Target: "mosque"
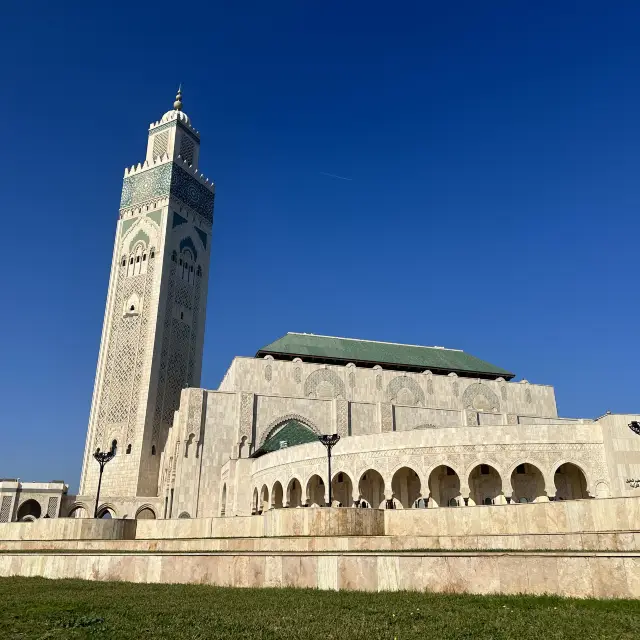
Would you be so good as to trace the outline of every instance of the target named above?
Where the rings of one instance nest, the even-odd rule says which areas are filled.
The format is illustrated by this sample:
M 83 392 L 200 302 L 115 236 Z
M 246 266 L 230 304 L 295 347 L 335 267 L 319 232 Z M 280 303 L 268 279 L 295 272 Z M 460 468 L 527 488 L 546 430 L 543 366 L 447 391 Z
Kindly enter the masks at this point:
M 516 374 L 459 350 L 290 332 L 259 349 L 254 357 L 235 357 L 217 390 L 199 389 L 207 301 L 215 187 L 200 171 L 200 135 L 184 111 L 180 91 L 172 109 L 150 125 L 145 160 L 125 170 L 98 363 L 78 496 L 69 495 L 64 482 L 28 483 L 13 479 L 0 480 L 0 522 L 62 517 L 93 517 L 100 476 L 95 451 L 115 451 L 102 476 L 96 513 L 101 518 L 178 519 L 251 515 L 276 509 L 326 506 L 331 488 L 332 506 L 348 508 L 397 509 L 469 508 L 478 505 L 517 505 L 521 503 L 640 496 L 640 416 L 607 414 L 595 419 L 559 418 L 553 387 L 514 379 Z M 332 473 L 328 474 L 326 449 L 318 438 L 325 433 L 341 436 L 332 453 Z

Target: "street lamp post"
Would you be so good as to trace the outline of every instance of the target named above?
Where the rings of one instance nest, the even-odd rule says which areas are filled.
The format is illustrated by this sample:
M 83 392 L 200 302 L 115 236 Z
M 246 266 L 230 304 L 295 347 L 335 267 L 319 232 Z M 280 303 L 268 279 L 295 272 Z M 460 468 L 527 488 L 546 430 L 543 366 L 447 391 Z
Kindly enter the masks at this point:
M 116 456 L 117 443 L 114 439 L 110 450 L 102 453 L 98 447 L 93 455 L 93 456 L 99 464 L 100 468 L 96 499 L 94 511 L 94 518 L 98 518 L 98 510 L 102 476 L 105 465 Z
M 331 453 L 332 449 L 337 443 L 340 439 L 340 435 L 336 434 L 332 434 L 328 435 L 322 435 L 318 436 L 319 440 L 327 449 L 328 461 L 329 505 L 327 506 L 332 507 L 332 493 L 331 470 Z

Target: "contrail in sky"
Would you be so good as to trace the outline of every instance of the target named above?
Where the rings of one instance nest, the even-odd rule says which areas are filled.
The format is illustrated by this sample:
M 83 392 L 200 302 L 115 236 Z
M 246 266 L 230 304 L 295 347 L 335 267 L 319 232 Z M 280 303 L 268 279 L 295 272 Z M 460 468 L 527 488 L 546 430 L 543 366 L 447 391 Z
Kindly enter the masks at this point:
M 326 176 L 343 180 L 352 181 L 352 178 L 345 177 L 330 173 L 324 172 L 320 172 L 320 174 Z

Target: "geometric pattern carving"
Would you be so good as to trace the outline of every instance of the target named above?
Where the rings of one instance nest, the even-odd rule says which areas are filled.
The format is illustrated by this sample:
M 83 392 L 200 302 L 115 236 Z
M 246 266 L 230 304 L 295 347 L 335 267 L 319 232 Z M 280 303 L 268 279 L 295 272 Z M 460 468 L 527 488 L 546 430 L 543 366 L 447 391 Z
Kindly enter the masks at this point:
M 392 404 L 388 403 L 380 403 L 380 410 L 381 432 L 390 432 L 394 430 L 393 427 L 394 419 L 393 412 L 393 408 Z
M 425 405 L 425 400 L 424 393 L 419 385 L 412 379 L 407 376 L 398 376 L 390 381 L 387 387 L 386 397 L 389 402 L 396 403 L 399 392 L 407 390 L 409 393 L 404 392 L 402 395 L 402 404 L 419 405 Z
M 497 396 L 488 386 L 479 383 L 475 383 L 468 386 L 465 390 L 462 397 L 462 403 L 465 408 L 470 409 L 474 409 L 477 411 L 486 411 L 499 412 L 500 408 L 499 400 Z
M 190 392 L 188 414 L 187 416 L 186 435 L 193 434 L 198 442 L 200 439 L 200 434 L 202 418 L 203 402 L 203 391 L 200 389 L 195 389 Z
M 264 376 L 266 381 L 269 382 L 272 380 L 272 366 L 271 364 L 267 364 L 265 368 Z
M 173 304 L 174 292 L 176 284 L 176 263 L 171 262 L 167 286 L 167 298 L 165 314 L 162 330 L 162 343 L 159 361 L 158 386 L 156 393 L 156 399 L 153 423 L 152 443 L 156 444 L 160 444 L 160 434 L 162 426 L 162 418 L 163 414 L 162 409 L 166 380 L 166 376 L 170 341 L 169 337 L 173 313 Z
M 135 175 L 123 178 L 123 184 L 120 208 L 128 208 L 143 204 L 147 201 L 161 197 L 168 197 L 171 183 L 172 163 L 166 163 Z
M 197 358 L 197 345 L 199 333 L 199 327 L 201 292 L 201 280 L 199 277 L 196 282 L 192 308 L 192 315 L 191 340 L 188 365 L 187 385 L 190 387 L 198 387 L 200 384 L 200 378 L 199 374 L 196 370 Z
M 335 399 L 336 415 L 336 432 L 342 437 L 347 437 L 349 434 L 349 404 L 347 400 L 343 399 Z
M 376 389 L 378 390 L 382 390 L 382 376 L 379 374 L 377 374 L 375 379 L 376 385 Z
M 102 382 L 98 402 L 95 426 L 94 445 L 104 447 L 106 439 L 131 440 L 135 431 L 137 412 L 147 345 L 147 338 L 149 319 L 149 305 L 145 306 L 141 314 L 123 317 L 120 311 L 123 307 L 125 301 L 136 295 L 138 299 L 144 298 L 146 292 L 151 289 L 153 282 L 155 260 L 149 259 L 146 273 L 127 278 L 125 273 L 118 269 L 114 306 L 110 328 Z
M 243 437 L 247 437 L 247 442 L 252 442 L 255 397 L 253 393 L 242 392 L 240 400 L 240 414 L 239 418 L 240 422 L 239 427 L 239 442 Z
M 506 401 L 507 399 L 507 388 L 505 384 L 501 385 L 501 396 L 503 401 Z
M 153 149 L 153 157 L 156 158 L 161 156 L 168 152 L 167 151 L 169 137 L 169 132 L 166 130 L 154 136 Z
M 327 395 L 323 394 L 323 397 L 338 397 L 345 398 L 345 390 L 344 383 L 336 373 L 328 369 L 320 369 L 311 373 L 306 379 L 304 385 L 304 394 L 308 397 L 316 397 L 316 391 L 318 386 L 322 383 L 329 383 L 332 388 L 331 392 Z
M 525 394 L 525 399 L 528 405 L 532 403 L 532 397 L 531 392 L 529 388 L 527 388 Z
M 508 414 L 507 417 L 507 424 L 512 426 L 518 424 L 518 416 L 515 414 Z
M 171 178 L 171 195 L 181 200 L 185 204 L 195 211 L 208 221 L 212 223 L 213 217 L 214 194 L 208 188 L 203 185 L 195 178 L 175 164 Z
M 46 515 L 50 518 L 54 518 L 57 516 L 59 497 L 50 497 L 48 501 L 47 511 Z
M 5 523 L 9 522 L 10 520 L 11 513 L 10 513 L 12 501 L 12 496 L 3 496 L 2 501 L 0 508 L 0 522 Z
M 191 165 L 193 164 L 194 152 L 195 145 L 193 140 L 188 136 L 183 134 L 180 147 L 180 155 L 184 161 L 185 160 L 187 164 Z
M 213 215 L 214 194 L 196 178 L 174 163 L 168 162 L 135 175 L 124 177 L 120 208 L 124 209 L 142 205 L 149 201 L 171 195 L 177 198 L 208 221 L 212 223 Z
M 466 411 L 466 424 L 469 426 L 477 426 L 479 425 L 478 414 L 476 411 L 468 411 L 470 410 Z
M 294 370 L 294 379 L 296 383 L 300 383 L 301 381 L 301 371 L 300 367 L 296 367 Z

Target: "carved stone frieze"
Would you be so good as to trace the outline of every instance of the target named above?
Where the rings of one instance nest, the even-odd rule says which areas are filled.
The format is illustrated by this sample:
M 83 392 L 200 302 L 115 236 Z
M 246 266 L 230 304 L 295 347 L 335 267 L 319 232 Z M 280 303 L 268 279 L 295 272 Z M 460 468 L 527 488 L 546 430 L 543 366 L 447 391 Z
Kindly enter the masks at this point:
M 393 405 L 390 403 L 379 403 L 380 418 L 381 432 L 390 432 L 394 430 L 394 424 Z
M 424 392 L 415 380 L 406 376 L 397 376 L 390 381 L 387 387 L 386 398 L 388 402 L 393 403 L 415 405 L 420 405 L 424 406 L 425 402 Z
M 479 383 L 475 383 L 468 386 L 463 393 L 462 400 L 463 406 L 468 409 L 473 409 L 477 411 L 483 411 L 500 412 L 500 403 L 496 394 L 486 385 Z

